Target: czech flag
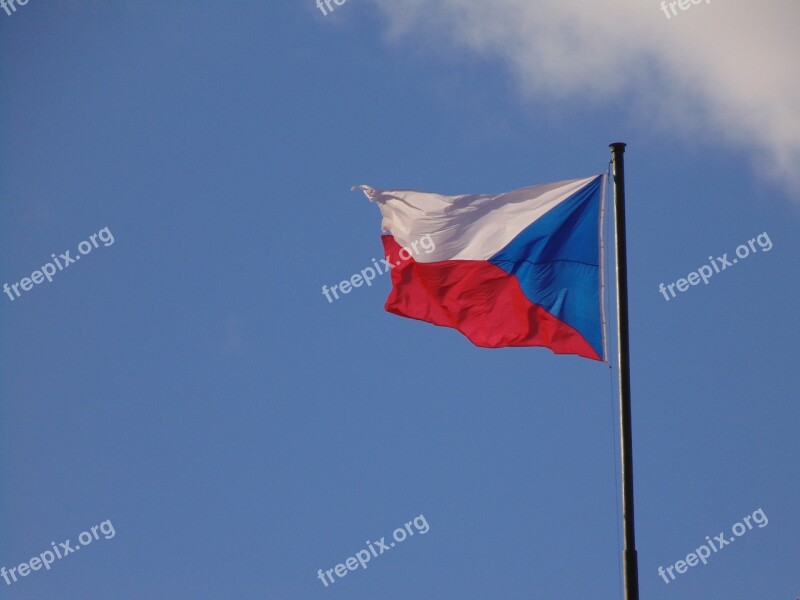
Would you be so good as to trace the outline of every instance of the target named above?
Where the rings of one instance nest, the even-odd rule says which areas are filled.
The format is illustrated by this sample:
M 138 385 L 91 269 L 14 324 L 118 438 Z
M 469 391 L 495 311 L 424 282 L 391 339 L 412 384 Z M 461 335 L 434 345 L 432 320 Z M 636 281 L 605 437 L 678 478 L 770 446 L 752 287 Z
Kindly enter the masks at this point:
M 386 264 L 390 265 L 393 288 L 384 307 L 388 312 L 456 329 L 478 346 L 493 348 L 512 346 L 544 346 L 559 354 L 570 354 L 605 361 L 605 347 L 602 299 L 602 207 L 605 176 L 598 176 L 535 186 L 497 195 L 469 195 L 449 196 L 405 190 L 386 191 L 358 185 L 381 210 Z

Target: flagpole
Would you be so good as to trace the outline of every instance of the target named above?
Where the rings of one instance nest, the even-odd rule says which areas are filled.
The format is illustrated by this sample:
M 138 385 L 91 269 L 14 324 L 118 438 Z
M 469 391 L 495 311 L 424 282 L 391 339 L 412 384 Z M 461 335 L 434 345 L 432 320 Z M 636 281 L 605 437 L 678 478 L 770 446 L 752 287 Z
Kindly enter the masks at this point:
M 625 143 L 618 142 L 610 145 L 612 153 L 615 215 L 616 282 L 618 339 L 619 386 L 622 481 L 622 508 L 624 544 L 623 553 L 624 600 L 639 600 L 638 579 L 638 562 L 635 544 L 631 411 L 627 280 L 627 262 L 625 204 L 624 160 Z

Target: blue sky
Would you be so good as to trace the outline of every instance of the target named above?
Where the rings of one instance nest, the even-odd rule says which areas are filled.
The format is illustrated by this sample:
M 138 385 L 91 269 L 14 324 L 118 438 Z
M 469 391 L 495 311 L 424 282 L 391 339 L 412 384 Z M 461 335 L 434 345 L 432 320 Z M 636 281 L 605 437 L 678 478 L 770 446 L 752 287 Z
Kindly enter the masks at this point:
M 486 193 L 600 173 L 608 167 L 610 142 L 627 141 L 628 229 L 636 506 L 642 599 L 795 598 L 798 594 L 798 370 L 792 341 L 797 333 L 798 186 L 792 167 L 800 144 L 797 42 L 787 35 L 799 12 L 776 1 L 753 6 L 701 4 L 668 20 L 655 2 L 599 2 L 602 8 L 544 2 L 538 11 L 521 1 L 348 1 L 326 17 L 311 2 L 116 2 L 31 0 L 10 16 L 0 11 L 0 283 L 15 283 L 107 226 L 114 239 L 13 301 L 0 295 L 3 334 L 0 515 L 0 566 L 13 567 L 109 519 L 116 533 L 0 589 L 0 598 L 165 599 L 270 598 L 620 598 L 614 371 L 607 365 L 537 349 L 480 350 L 455 332 L 384 313 L 389 277 L 329 304 L 320 289 L 348 278 L 381 255 L 379 211 L 352 184 L 458 193 Z M 668 585 L 656 573 L 761 507 L 769 520 Z M 766 231 L 773 244 L 667 303 L 657 285 L 672 282 Z M 421 514 L 430 527 L 326 588 L 316 577 Z M 598 50 L 622 30 L 630 33 L 615 51 Z

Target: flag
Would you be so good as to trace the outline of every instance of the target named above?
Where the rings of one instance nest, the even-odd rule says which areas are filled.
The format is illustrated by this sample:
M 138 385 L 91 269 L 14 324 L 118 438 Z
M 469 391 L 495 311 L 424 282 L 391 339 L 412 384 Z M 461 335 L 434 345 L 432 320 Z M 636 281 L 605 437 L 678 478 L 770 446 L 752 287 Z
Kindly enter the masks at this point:
M 457 329 L 477 346 L 493 348 L 513 346 L 544 346 L 559 354 L 573 354 L 597 360 L 605 360 L 601 269 L 603 175 L 529 187 L 498 195 L 466 195 L 450 196 L 406 190 L 380 190 L 357 185 L 381 209 L 385 263 L 391 267 L 392 289 L 384 307 L 391 313 Z M 427 242 L 421 252 L 420 240 Z

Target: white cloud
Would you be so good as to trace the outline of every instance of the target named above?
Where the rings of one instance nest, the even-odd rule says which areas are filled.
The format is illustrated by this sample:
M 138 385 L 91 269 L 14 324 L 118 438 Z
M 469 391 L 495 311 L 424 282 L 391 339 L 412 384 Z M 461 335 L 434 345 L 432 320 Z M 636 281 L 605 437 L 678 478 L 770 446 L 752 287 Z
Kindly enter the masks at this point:
M 721 139 L 752 150 L 761 167 L 793 188 L 800 189 L 800 34 L 800 3 L 795 0 L 708 0 L 692 6 L 667 19 L 658 0 L 373 0 L 388 18 L 390 36 L 396 39 L 418 34 L 440 39 L 485 56 L 497 57 L 506 63 L 526 93 L 537 98 L 558 99 L 591 92 L 591 98 L 606 102 L 624 97 L 634 100 L 638 108 L 647 107 L 651 117 L 663 125 L 687 132 L 702 126 Z

